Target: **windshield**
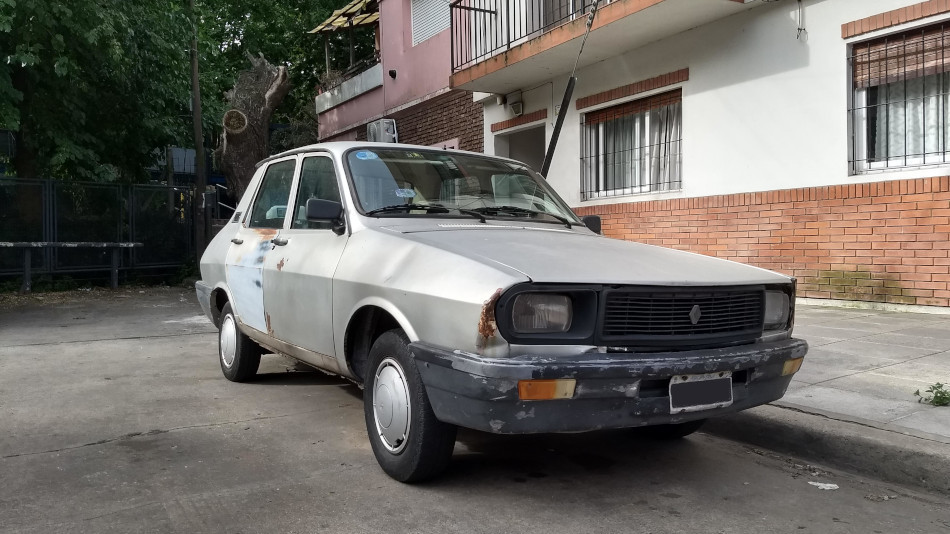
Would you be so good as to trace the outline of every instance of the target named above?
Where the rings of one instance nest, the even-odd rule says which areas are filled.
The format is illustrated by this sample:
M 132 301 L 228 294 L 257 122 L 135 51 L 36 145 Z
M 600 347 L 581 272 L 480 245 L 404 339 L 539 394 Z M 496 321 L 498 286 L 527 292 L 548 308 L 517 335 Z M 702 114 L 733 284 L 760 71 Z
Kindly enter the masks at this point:
M 483 218 L 529 218 L 542 222 L 580 224 L 575 215 L 538 174 L 523 165 L 493 158 L 455 154 L 437 150 L 432 151 L 374 147 L 351 150 L 346 159 L 360 208 L 364 214 L 378 216 L 466 216 L 474 212 Z

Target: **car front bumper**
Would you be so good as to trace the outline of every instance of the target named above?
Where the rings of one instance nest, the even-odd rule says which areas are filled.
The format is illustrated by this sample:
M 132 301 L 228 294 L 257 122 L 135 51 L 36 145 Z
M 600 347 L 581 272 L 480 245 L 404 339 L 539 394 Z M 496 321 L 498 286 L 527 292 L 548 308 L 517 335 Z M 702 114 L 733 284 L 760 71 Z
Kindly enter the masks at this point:
M 409 345 L 436 416 L 441 421 L 488 432 L 505 434 L 575 432 L 683 422 L 725 414 L 767 403 L 783 396 L 793 375 L 782 375 L 785 361 L 805 356 L 808 346 L 802 339 L 778 341 L 722 348 L 660 353 L 589 353 L 568 357 L 528 355 L 505 358 L 487 358 L 459 351 L 448 351 L 419 343 Z M 708 374 L 722 371 L 731 371 L 733 402 L 728 407 L 671 414 L 669 383 L 674 375 Z M 572 398 L 550 400 L 520 400 L 518 380 L 566 378 L 577 380 Z

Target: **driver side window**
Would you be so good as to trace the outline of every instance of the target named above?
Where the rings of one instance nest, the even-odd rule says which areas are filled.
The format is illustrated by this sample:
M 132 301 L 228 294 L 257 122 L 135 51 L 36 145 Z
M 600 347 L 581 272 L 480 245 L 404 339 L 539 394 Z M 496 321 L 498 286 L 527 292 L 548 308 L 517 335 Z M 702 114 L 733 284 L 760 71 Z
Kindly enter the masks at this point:
M 290 195 L 291 186 L 295 169 L 295 160 L 291 159 L 270 165 L 265 173 L 252 209 L 248 227 L 253 228 L 269 228 L 278 229 L 282 228 Z
M 302 165 L 300 181 L 291 228 L 296 229 L 328 229 L 332 227 L 330 222 L 309 222 L 306 218 L 306 203 L 310 198 L 341 202 L 341 198 L 337 178 L 332 159 L 324 156 L 306 157 Z

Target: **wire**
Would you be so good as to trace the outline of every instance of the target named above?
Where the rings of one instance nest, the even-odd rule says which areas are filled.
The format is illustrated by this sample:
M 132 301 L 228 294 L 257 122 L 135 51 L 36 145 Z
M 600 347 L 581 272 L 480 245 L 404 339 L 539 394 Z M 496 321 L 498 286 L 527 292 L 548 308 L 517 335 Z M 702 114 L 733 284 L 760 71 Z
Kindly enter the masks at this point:
M 798 18 L 797 39 L 801 40 L 803 33 L 807 38 L 807 31 L 804 24 L 804 13 L 802 0 L 798 0 Z

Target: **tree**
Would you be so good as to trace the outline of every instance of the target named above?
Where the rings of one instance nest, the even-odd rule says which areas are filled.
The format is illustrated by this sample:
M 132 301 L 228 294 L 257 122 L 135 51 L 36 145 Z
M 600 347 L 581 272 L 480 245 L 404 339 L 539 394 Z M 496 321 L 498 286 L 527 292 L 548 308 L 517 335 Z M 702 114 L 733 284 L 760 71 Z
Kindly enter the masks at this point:
M 187 45 L 190 27 L 181 3 L 171 0 L 100 0 L 93 2 L 66 0 L 0 0 L 0 109 L 0 128 L 15 131 L 17 144 L 13 166 L 18 176 L 98 180 L 136 180 L 155 159 L 155 149 L 185 139 L 188 125 L 182 117 L 188 110 Z
M 291 88 L 287 68 L 283 66 L 275 67 L 262 56 L 256 57 L 247 55 L 252 67 L 241 73 L 235 86 L 226 96 L 231 108 L 224 114 L 222 142 L 215 155 L 215 159 L 226 176 L 229 188 L 238 198 L 243 194 L 254 172 L 255 164 L 268 155 L 270 119 L 275 109 L 280 105 Z
M 0 128 L 16 132 L 16 155 L 12 165 L 17 176 L 91 180 L 142 180 L 148 167 L 167 145 L 192 146 L 188 117 L 190 96 L 188 53 L 192 27 L 186 12 L 186 0 L 0 0 Z M 316 86 L 325 70 L 322 41 L 306 33 L 328 17 L 332 10 L 343 6 L 348 0 L 282 0 L 274 3 L 257 0 L 196 0 L 198 23 L 205 139 L 216 139 L 227 104 L 225 95 L 246 65 L 246 54 L 262 55 L 279 67 L 285 67 L 295 86 L 274 114 L 276 122 L 300 125 L 301 135 L 281 136 L 287 142 L 308 142 L 307 130 L 315 131 L 311 108 Z M 332 49 L 337 66 L 347 64 L 347 37 L 341 34 Z M 372 33 L 362 30 L 357 41 L 359 55 L 372 52 Z M 269 151 L 280 150 L 285 146 L 272 146 Z
M 201 18 L 199 28 L 202 44 L 202 93 L 206 100 L 206 113 L 217 117 L 215 127 L 222 128 L 220 119 L 229 108 L 224 96 L 232 87 L 239 73 L 247 68 L 247 55 L 263 56 L 276 66 L 286 68 L 293 85 L 282 105 L 275 110 L 274 121 L 293 127 L 272 137 L 270 152 L 277 152 L 303 143 L 316 141 L 313 98 L 326 71 L 323 44 L 321 37 L 307 33 L 329 17 L 333 10 L 344 6 L 350 0 L 283 0 L 279 2 L 262 2 L 258 0 L 198 0 L 198 8 Z M 345 32 L 332 36 L 331 61 L 335 66 L 346 67 L 349 58 L 348 37 Z M 369 57 L 374 49 L 372 28 L 356 29 L 355 49 L 358 58 Z

